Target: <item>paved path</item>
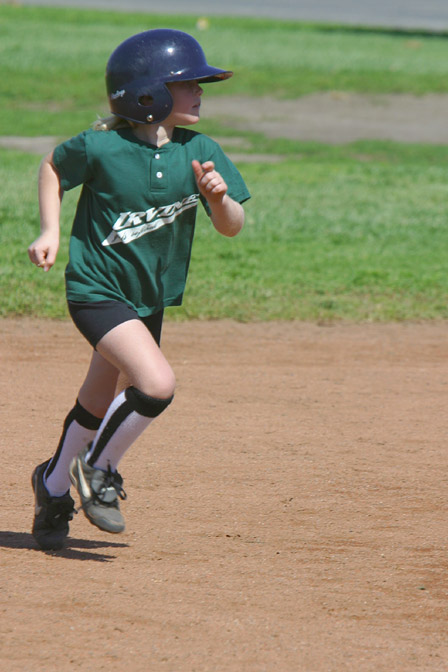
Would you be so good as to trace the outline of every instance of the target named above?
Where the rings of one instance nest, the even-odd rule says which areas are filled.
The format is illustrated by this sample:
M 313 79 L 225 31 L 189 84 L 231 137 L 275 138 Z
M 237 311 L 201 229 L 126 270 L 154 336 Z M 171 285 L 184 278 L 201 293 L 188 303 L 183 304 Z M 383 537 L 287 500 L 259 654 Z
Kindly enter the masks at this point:
M 21 0 L 22 5 L 39 5 L 72 6 L 127 11 L 137 10 L 152 13 L 176 13 L 180 14 L 253 16 L 316 21 L 324 21 L 351 24 L 371 25 L 408 28 L 421 28 L 433 30 L 448 30 L 448 0 L 287 0 L 225 0 L 164 0 L 161 4 L 160 0 Z

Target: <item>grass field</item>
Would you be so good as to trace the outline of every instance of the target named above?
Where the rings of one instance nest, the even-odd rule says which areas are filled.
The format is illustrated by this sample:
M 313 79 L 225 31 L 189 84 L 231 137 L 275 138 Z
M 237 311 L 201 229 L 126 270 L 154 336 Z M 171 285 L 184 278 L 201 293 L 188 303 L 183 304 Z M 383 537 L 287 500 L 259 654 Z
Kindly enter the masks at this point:
M 271 94 L 291 98 L 310 92 L 335 89 L 364 92 L 407 92 L 421 94 L 428 92 L 448 92 L 447 38 L 442 36 L 317 26 L 290 22 L 224 18 L 212 20 L 208 30 L 198 30 L 195 17 L 173 17 L 43 8 L 0 6 L 0 51 L 2 66 L 0 93 L 2 112 L 0 135 L 17 133 L 17 118 L 28 135 L 41 134 L 43 128 L 50 134 L 70 134 L 83 128 L 106 109 L 102 85 L 105 63 L 110 53 L 120 41 L 132 34 L 148 28 L 169 26 L 190 32 L 201 41 L 209 60 L 233 69 L 238 74 L 224 87 L 215 87 L 213 95 L 230 95 L 243 92 L 253 95 Z
M 446 299 L 448 287 L 446 253 L 448 239 L 447 170 L 448 148 L 376 142 L 364 142 L 337 147 L 318 144 L 268 140 L 259 135 L 240 133 L 251 146 L 283 154 L 285 160 L 273 165 L 252 163 L 239 166 L 254 198 L 246 204 L 247 224 L 241 236 L 227 241 L 216 235 L 204 215 L 200 214 L 185 304 L 169 314 L 172 319 L 235 317 L 242 320 L 300 319 L 309 320 L 395 320 L 448 318 Z M 363 92 L 448 92 L 448 38 L 440 36 L 246 20 L 214 19 L 208 31 L 198 31 L 194 18 L 159 17 L 91 11 L 10 7 L 0 6 L 0 50 L 3 58 L 0 97 L 2 108 L 0 135 L 72 135 L 87 126 L 99 114 L 104 113 L 103 71 L 108 54 L 124 37 L 149 27 L 166 26 L 188 30 L 200 40 L 211 62 L 236 69 L 237 75 L 224 86 L 208 89 L 216 95 L 242 93 L 295 97 L 312 91 L 345 90 Z M 40 273 L 27 261 L 26 248 L 39 231 L 35 183 L 39 156 L 2 149 L 0 171 L 3 188 L 0 200 L 2 259 L 0 275 L 1 314 L 65 316 L 63 277 L 69 228 L 77 193 L 68 193 L 64 201 L 61 250 L 57 265 L 49 274 Z M 197 129 L 217 132 L 213 119 Z

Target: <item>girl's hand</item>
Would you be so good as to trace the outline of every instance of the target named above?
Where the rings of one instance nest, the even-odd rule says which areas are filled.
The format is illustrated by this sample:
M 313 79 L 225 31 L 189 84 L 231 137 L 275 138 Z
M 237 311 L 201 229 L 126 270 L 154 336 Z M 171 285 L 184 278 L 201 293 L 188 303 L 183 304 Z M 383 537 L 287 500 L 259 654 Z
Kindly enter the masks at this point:
M 212 161 L 208 161 L 202 164 L 196 160 L 192 160 L 192 166 L 198 187 L 201 194 L 208 202 L 211 212 L 211 219 L 216 230 L 223 235 L 230 237 L 237 235 L 241 229 L 244 223 L 244 211 L 241 205 L 230 197 L 227 193 L 228 187 L 221 175 L 215 170 L 215 166 Z
M 193 160 L 192 165 L 197 184 L 200 192 L 205 199 L 210 203 L 222 201 L 227 192 L 228 188 L 227 185 L 221 175 L 215 170 L 215 166 L 212 161 L 208 161 L 202 164 L 197 160 Z
M 59 246 L 59 241 L 58 237 L 51 236 L 47 234 L 42 234 L 28 247 L 28 254 L 32 263 L 46 272 L 48 272 L 55 262 Z

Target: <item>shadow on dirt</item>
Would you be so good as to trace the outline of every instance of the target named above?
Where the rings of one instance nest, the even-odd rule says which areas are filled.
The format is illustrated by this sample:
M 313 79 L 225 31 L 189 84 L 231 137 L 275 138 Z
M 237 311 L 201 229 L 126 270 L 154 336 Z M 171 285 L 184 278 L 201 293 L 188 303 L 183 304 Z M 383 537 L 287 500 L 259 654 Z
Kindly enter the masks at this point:
M 74 538 L 68 538 L 64 549 L 60 551 L 42 551 L 38 547 L 32 535 L 29 533 L 9 531 L 0 531 L 0 548 L 21 549 L 38 551 L 64 558 L 74 560 L 89 560 L 99 562 L 109 562 L 117 558 L 116 556 L 103 553 L 97 553 L 91 552 L 97 549 L 108 548 L 126 548 L 130 545 L 123 543 L 80 539 Z

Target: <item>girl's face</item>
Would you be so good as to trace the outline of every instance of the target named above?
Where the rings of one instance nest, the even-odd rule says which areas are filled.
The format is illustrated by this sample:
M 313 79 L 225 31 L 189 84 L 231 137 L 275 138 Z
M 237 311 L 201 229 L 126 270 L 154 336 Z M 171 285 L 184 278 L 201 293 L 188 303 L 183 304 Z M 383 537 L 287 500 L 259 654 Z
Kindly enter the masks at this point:
M 173 107 L 169 117 L 164 121 L 175 126 L 180 125 L 184 126 L 196 124 L 199 120 L 200 114 L 201 97 L 203 90 L 196 79 L 190 81 L 172 82 L 166 84 L 169 90 L 173 99 Z

